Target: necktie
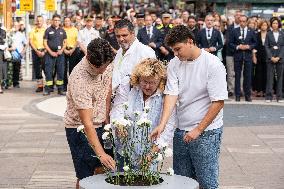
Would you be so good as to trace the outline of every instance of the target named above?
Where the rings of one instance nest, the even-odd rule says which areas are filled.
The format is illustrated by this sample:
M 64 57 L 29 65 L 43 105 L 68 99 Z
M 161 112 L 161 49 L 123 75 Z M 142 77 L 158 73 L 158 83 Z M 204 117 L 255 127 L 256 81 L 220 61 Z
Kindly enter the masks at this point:
M 208 28 L 208 35 L 207 35 L 209 39 L 211 38 L 210 31 Z
M 147 28 L 147 34 L 150 40 L 151 37 L 150 30 L 150 29 L 151 28 Z
M 244 28 L 242 28 L 242 39 L 245 40 L 244 33 Z

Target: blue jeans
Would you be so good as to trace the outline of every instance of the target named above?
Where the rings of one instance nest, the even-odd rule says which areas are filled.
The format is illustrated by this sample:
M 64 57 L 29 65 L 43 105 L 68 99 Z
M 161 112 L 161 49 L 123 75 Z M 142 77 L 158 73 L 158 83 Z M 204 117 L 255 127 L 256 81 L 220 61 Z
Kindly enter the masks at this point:
M 174 134 L 173 145 L 173 167 L 175 174 L 185 176 L 196 179 L 202 189 L 217 189 L 218 187 L 219 164 L 218 162 L 220 151 L 221 139 L 223 128 L 218 128 L 220 129 L 216 129 L 203 132 L 198 138 L 188 143 L 184 142 L 183 138 L 186 133 L 186 131 L 178 129 L 177 128 Z

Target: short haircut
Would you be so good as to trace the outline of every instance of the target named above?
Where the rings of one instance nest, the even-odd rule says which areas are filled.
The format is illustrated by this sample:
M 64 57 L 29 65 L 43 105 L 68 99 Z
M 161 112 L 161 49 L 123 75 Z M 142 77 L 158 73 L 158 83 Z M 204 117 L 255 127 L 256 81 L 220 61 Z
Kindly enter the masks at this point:
M 267 30 L 269 30 L 269 26 L 270 26 L 268 21 L 264 19 L 260 21 L 258 25 L 258 29 L 261 29 L 262 25 L 266 23 L 267 25 Z
M 191 15 L 187 18 L 189 19 L 187 20 L 192 19 L 196 21 L 196 17 Z
M 105 64 L 108 64 L 112 62 L 114 58 L 115 55 L 109 43 L 105 40 L 100 38 L 96 38 L 89 43 L 87 47 L 87 55 L 86 57 L 89 62 L 93 65 L 98 68 Z
M 116 29 L 127 28 L 130 32 L 134 32 L 134 28 L 133 24 L 128 20 L 126 19 L 122 19 L 118 21 L 115 23 L 115 24 L 114 28 Z
M 166 36 L 165 41 L 168 46 L 173 46 L 177 43 L 182 43 L 187 42 L 188 38 L 189 39 L 193 40 L 193 43 L 196 44 L 196 40 L 194 35 L 189 28 L 183 25 L 179 25 L 170 30 L 170 31 Z
M 272 26 L 272 23 L 276 20 L 278 23 L 278 28 L 281 28 L 282 24 L 281 25 L 281 20 L 277 17 L 272 17 L 270 20 L 270 26 Z
M 57 14 L 54 14 L 52 17 L 52 19 L 57 18 L 61 19 L 61 16 Z

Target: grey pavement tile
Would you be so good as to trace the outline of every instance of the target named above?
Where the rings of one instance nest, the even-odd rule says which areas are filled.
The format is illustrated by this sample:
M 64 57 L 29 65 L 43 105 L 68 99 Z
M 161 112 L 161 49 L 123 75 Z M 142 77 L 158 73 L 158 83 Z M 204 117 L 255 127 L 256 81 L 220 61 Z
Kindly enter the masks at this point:
M 23 154 L 21 153 L 28 154 L 32 154 L 37 153 L 35 154 L 39 153 L 41 154 L 45 152 L 46 149 L 44 148 L 2 148 L 2 151 L 1 149 L 0 154 L 4 153 L 4 154 L 8 153 L 9 154 Z
M 263 142 L 252 132 L 247 128 L 241 128 L 229 127 L 231 128 L 226 128 L 224 129 L 223 140 L 223 144 L 227 145 L 244 144 L 262 144 Z
M 20 129 L 16 132 L 19 133 L 55 133 L 56 131 L 56 129 L 51 129 L 37 128 L 32 128 L 34 129 L 28 128 L 30 129 Z
M 50 141 L 49 140 L 45 141 L 44 140 L 38 141 L 27 141 L 23 140 L 25 141 L 12 141 L 8 142 L 5 146 L 6 148 L 13 147 L 20 147 L 27 148 L 25 147 L 36 148 L 45 148 L 49 145 Z

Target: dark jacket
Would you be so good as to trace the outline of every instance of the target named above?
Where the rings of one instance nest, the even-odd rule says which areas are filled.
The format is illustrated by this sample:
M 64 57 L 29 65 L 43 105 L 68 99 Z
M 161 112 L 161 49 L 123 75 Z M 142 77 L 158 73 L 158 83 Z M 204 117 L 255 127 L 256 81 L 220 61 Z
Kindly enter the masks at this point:
M 160 31 L 155 27 L 153 27 L 153 29 L 152 34 L 150 39 L 148 35 L 147 36 L 147 32 L 146 27 L 144 27 L 138 31 L 137 38 L 139 41 L 145 45 L 147 45 L 152 42 L 154 42 L 156 46 L 156 48 L 159 48 L 163 43 L 163 37 Z
M 197 44 L 199 48 L 208 48 L 212 47 L 216 48 L 216 51 L 212 53 L 212 54 L 216 55 L 218 50 L 220 50 L 223 46 L 223 44 L 221 36 L 220 31 L 217 30 L 213 28 L 212 35 L 210 39 L 211 40 L 207 40 L 206 32 L 206 28 L 204 28 L 198 32 L 197 37 Z
M 276 42 L 272 31 L 269 31 L 267 34 L 265 42 L 265 48 L 267 56 L 268 61 L 271 61 L 271 58 L 274 57 L 278 57 L 280 58 L 280 62 L 284 63 L 284 33 L 281 31 L 279 31 L 279 36 L 277 44 Z
M 256 48 L 257 42 L 256 36 L 254 30 L 252 30 L 248 28 L 247 31 L 247 35 L 246 33 L 245 39 L 241 39 L 241 32 L 240 28 L 235 28 L 233 31 L 233 32 L 229 39 L 229 48 L 232 48 L 234 51 L 234 61 L 252 61 L 252 50 Z M 248 45 L 250 46 L 250 49 L 246 50 L 238 50 L 236 49 L 238 45 L 241 45 L 239 44 Z

